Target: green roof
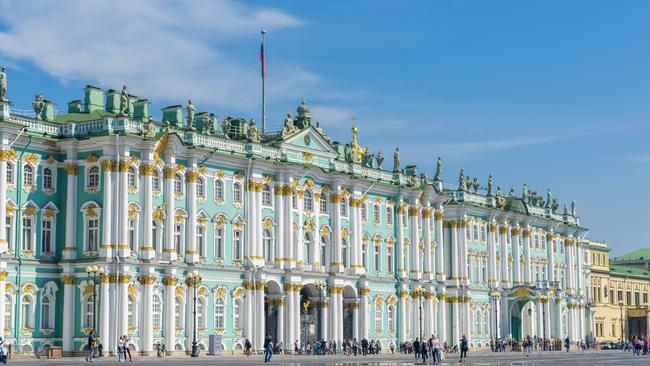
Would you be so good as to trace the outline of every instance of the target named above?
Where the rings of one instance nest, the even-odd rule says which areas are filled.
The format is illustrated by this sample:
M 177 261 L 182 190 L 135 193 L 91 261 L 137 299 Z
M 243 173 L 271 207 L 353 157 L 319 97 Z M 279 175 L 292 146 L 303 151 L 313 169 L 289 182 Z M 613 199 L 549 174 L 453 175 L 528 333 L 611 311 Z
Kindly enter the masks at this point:
M 610 274 L 616 274 L 624 276 L 632 276 L 637 277 L 650 278 L 650 271 L 638 268 L 622 266 L 612 265 L 610 267 Z
M 105 117 L 113 117 L 114 114 L 101 110 L 97 110 L 87 113 L 70 113 L 59 115 L 54 118 L 54 122 L 62 123 L 73 122 L 81 122 L 101 119 Z
M 617 257 L 616 256 L 615 260 L 650 260 L 650 248 L 647 248 L 643 249 L 639 249 L 625 254 Z

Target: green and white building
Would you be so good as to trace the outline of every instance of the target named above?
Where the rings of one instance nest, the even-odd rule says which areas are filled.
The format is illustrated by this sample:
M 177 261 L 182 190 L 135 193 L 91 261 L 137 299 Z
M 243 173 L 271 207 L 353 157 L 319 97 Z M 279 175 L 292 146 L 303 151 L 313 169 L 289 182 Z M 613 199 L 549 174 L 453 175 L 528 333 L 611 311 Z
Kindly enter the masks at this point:
M 586 233 L 572 208 L 556 214 L 558 204 L 524 188 L 521 194 L 505 194 L 465 177 L 462 184 L 444 184 L 438 171 L 434 180 L 418 173 L 415 166 L 400 167 L 398 156 L 388 170 L 381 167 L 382 158 L 359 146 L 356 127 L 350 143 L 333 142 L 318 125 L 313 125 L 308 105 L 301 103 L 294 118 L 287 115 L 283 131 L 262 133 L 253 123 L 236 117 L 219 120 L 209 112 L 186 113 L 181 105 L 164 108 L 161 122 L 151 119 L 148 100 L 87 85 L 83 99 L 68 103 L 68 113 L 55 115 L 53 102 L 35 100 L 35 114 L 13 112 L 9 100 L 0 101 L 0 221 L 7 224 L 0 234 L 0 327 L 16 352 L 30 353 L 47 343 L 63 347 L 66 355 L 84 350 L 87 333 L 94 327 L 105 349 L 115 350 L 118 335 L 129 334 L 134 350 L 150 355 L 158 341 L 172 351 L 189 352 L 195 327 L 200 348 L 206 348 L 210 334 L 220 334 L 225 351 L 241 350 L 247 337 L 258 350 L 267 334 L 292 351 L 294 341 L 318 337 L 339 342 L 346 338 L 377 339 L 384 345 L 433 334 L 453 345 L 464 333 L 473 347 L 486 347 L 491 337 L 525 336 L 582 339 L 589 335 L 588 266 L 582 244 Z M 187 284 L 188 275 L 198 273 L 203 277 L 196 289 Z M 97 266 L 97 275 L 86 273 L 87 266 Z M 197 317 L 192 317 L 195 289 Z

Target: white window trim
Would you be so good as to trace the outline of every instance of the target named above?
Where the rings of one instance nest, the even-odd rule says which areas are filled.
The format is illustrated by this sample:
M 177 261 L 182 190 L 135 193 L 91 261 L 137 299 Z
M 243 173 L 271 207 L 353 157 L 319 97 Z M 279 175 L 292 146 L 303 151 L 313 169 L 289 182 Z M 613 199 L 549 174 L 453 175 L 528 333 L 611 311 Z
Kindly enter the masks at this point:
M 49 206 L 41 210 L 41 222 L 40 229 L 41 236 L 40 234 L 41 241 L 39 247 L 41 254 L 45 254 L 42 251 L 42 246 L 44 226 L 45 221 L 51 221 L 51 227 L 50 231 L 51 231 L 50 237 L 51 241 L 50 246 L 50 250 L 49 254 L 55 254 L 57 249 L 56 246 L 56 218 L 59 211 L 54 210 L 54 215 L 50 217 L 46 217 L 45 214 L 49 208 Z
M 39 244 L 36 242 L 37 238 L 36 232 L 37 230 L 37 218 L 35 213 L 32 215 L 21 215 L 21 228 L 20 226 L 21 231 L 20 236 L 21 246 L 20 250 L 23 252 L 30 251 L 34 256 L 36 253 L 36 246 Z M 22 248 L 25 244 L 22 232 L 26 229 L 23 220 L 25 219 L 31 219 L 31 224 L 30 241 L 31 245 L 30 248 Z
M 225 223 L 223 226 L 219 226 L 215 225 L 213 235 L 213 256 L 215 261 L 223 261 L 225 256 L 225 235 L 226 237 Z M 219 251 L 217 249 L 217 230 L 221 230 L 221 256 L 217 255 Z
M 21 314 L 21 318 L 19 323 L 22 328 L 26 316 L 27 316 L 27 327 L 25 328 L 31 329 L 35 329 L 35 314 L 36 300 L 32 294 L 26 293 L 21 296 L 20 301 L 20 305 L 19 310 Z M 30 308 L 27 314 L 25 314 L 22 310 L 23 305 L 23 301 L 26 297 L 30 299 Z
M 226 315 L 227 311 L 226 306 L 227 302 L 225 297 L 215 297 L 214 304 L 214 326 L 215 330 L 225 330 L 227 325 L 226 322 Z M 223 311 L 221 315 L 222 317 L 222 327 L 218 327 L 217 324 L 217 315 L 219 315 L 216 310 L 217 302 L 218 299 L 222 300 L 222 307 Z M 233 305 L 234 307 L 234 303 L 233 301 Z
M 195 232 L 196 236 L 195 240 L 196 244 L 196 249 L 198 254 L 200 258 L 206 258 L 207 254 L 207 238 L 208 240 L 207 231 L 207 225 L 197 223 L 197 229 Z M 199 248 L 198 240 L 199 234 L 199 227 L 203 229 L 202 240 L 203 238 L 203 243 L 202 248 Z M 207 216 L 206 218 L 205 216 L 206 220 L 207 222 Z
M 226 191 L 225 189 L 226 185 L 224 180 L 220 178 L 215 178 L 214 181 L 213 191 L 214 201 L 225 201 L 226 195 Z M 221 182 L 221 196 L 223 197 L 218 197 L 216 192 L 217 182 Z
M 7 177 L 8 176 L 6 176 L 2 178 L 8 181 L 7 182 L 7 184 L 11 184 L 15 185 L 16 183 L 16 165 L 15 163 L 11 161 L 7 161 L 7 171 L 11 170 L 9 169 L 10 165 L 12 167 L 11 172 L 12 170 L 12 175 L 10 180 L 7 180 Z
M 47 192 L 48 188 L 45 187 L 44 181 L 45 173 L 44 175 L 45 169 L 50 169 L 51 173 L 52 183 L 52 187 L 48 189 L 50 189 L 52 193 L 56 192 L 57 190 L 57 166 L 53 164 L 44 164 L 42 168 L 42 182 L 41 186 L 43 191 Z
M 244 191 L 242 182 L 238 181 L 234 181 L 232 185 L 232 194 L 233 198 L 232 201 L 233 205 L 238 206 L 242 205 L 244 200 Z M 236 190 L 235 186 L 239 186 L 239 189 L 236 189 L 241 193 L 239 194 L 240 198 L 238 201 L 235 200 L 236 196 L 235 192 Z
M 25 189 L 29 186 L 32 191 L 36 190 L 37 184 L 38 174 L 38 170 L 36 165 L 29 163 L 23 163 L 23 166 L 21 172 L 21 177 L 22 181 L 23 189 Z M 28 167 L 27 166 L 31 167 L 32 171 L 32 184 L 27 185 L 24 178 L 25 176 L 25 167 Z
M 87 192 L 90 189 L 98 189 L 101 187 L 102 181 L 101 167 L 100 164 L 89 164 L 84 167 L 84 173 L 85 171 L 84 178 L 84 188 Z M 98 169 L 98 175 L 97 186 L 91 186 L 89 185 L 90 181 L 90 171 L 92 167 L 97 167 Z
M 98 220 L 98 240 L 97 247 L 98 245 L 97 252 L 101 246 L 101 237 L 102 239 L 101 230 L 101 213 L 102 209 L 97 206 L 92 208 L 97 217 L 91 218 L 87 216 L 88 208 L 81 209 L 83 220 L 83 245 L 84 251 L 91 251 L 88 247 L 88 224 L 89 220 Z

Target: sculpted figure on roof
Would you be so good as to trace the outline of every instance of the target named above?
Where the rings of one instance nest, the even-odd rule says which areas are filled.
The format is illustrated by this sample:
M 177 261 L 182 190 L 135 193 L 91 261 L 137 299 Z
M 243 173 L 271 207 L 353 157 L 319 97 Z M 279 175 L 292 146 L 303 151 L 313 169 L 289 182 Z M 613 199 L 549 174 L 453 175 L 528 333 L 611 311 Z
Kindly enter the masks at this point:
M 229 138 L 230 127 L 231 125 L 231 121 L 230 117 L 224 117 L 221 124 L 222 128 L 222 131 L 225 138 Z
M 128 106 L 129 96 L 128 92 L 127 87 L 128 86 L 124 85 L 120 96 L 120 102 L 119 115 L 122 116 L 127 116 L 128 114 Z
M 41 113 L 45 105 L 44 99 L 43 95 L 39 93 L 35 97 L 34 102 L 33 100 L 32 104 L 36 119 L 41 119 Z
M 459 181 L 458 179 L 459 186 L 458 190 L 461 191 L 466 191 L 465 180 L 465 176 L 464 171 L 462 168 L 459 175 Z
M 299 128 L 294 124 L 294 120 L 291 114 L 292 113 L 287 113 L 287 117 L 286 115 L 284 122 L 284 126 L 281 135 L 283 139 L 286 138 L 299 131 Z
M 261 134 L 258 128 L 254 119 L 251 119 L 249 123 L 248 130 L 248 137 L 251 141 L 255 142 L 259 142 L 261 139 Z
M 395 152 L 394 153 L 394 166 L 393 171 L 396 172 L 400 170 L 400 155 L 399 148 L 396 148 Z
M 442 166 L 442 162 L 440 157 L 438 157 L 436 165 L 436 171 L 434 177 L 434 181 L 438 181 L 441 180 Z
M 492 196 L 492 190 L 493 182 L 491 174 L 490 174 L 488 178 L 487 192 L 487 196 L 490 197 Z
M 193 126 L 195 114 L 195 108 L 191 100 L 188 100 L 188 103 L 186 108 L 187 110 L 187 128 L 191 130 L 195 128 Z
M 5 97 L 7 89 L 7 81 L 6 68 L 7 67 L 3 66 L 1 71 L 0 72 L 0 101 L 6 101 Z
M 524 202 L 528 203 L 529 199 L 528 188 L 526 183 L 524 183 L 522 189 L 522 195 L 521 197 Z
M 384 157 L 381 151 L 382 150 L 379 150 L 375 157 L 376 162 L 377 164 L 377 168 L 380 169 L 381 169 L 381 166 L 384 160 Z

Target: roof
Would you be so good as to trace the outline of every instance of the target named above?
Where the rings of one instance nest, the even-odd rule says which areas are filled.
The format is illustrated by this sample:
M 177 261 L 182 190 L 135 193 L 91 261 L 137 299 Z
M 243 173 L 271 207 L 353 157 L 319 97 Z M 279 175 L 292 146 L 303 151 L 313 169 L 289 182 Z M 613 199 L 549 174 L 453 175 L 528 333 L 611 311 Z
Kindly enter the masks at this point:
M 646 248 L 642 249 L 639 249 L 625 254 L 617 257 L 616 256 L 615 260 L 650 260 L 650 248 Z
M 640 277 L 650 279 L 650 270 L 646 270 L 638 268 L 622 266 L 612 265 L 610 267 L 610 275 L 614 275 L 617 274 L 623 276 L 629 276 Z
M 71 122 L 81 122 L 88 121 L 97 120 L 101 119 L 105 117 L 113 117 L 114 114 L 101 110 L 97 110 L 87 113 L 70 113 L 59 115 L 54 118 L 54 122 L 62 123 Z

